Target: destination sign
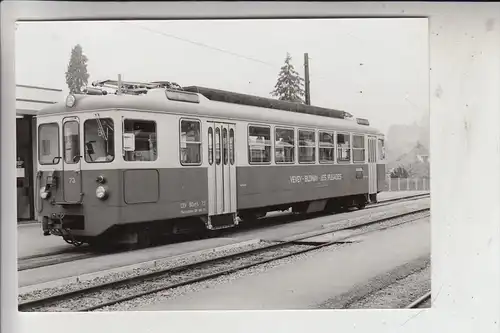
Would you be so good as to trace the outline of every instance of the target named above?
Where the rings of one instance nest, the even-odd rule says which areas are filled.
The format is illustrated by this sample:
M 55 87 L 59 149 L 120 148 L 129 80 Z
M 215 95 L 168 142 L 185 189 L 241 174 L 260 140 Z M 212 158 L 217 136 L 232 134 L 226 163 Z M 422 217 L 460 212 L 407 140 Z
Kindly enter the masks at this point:
M 330 181 L 335 181 L 342 180 L 342 174 L 324 174 L 320 175 L 308 175 L 294 176 L 290 176 L 290 181 L 292 184 L 305 183 L 317 182 Z

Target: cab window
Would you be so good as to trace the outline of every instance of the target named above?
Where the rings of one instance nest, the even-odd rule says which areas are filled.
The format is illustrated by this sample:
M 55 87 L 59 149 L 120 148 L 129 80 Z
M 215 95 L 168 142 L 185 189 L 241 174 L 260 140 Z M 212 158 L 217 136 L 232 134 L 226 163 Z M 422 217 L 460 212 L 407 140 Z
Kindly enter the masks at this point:
M 85 152 L 84 155 L 86 163 L 108 163 L 113 161 L 115 157 L 114 126 L 113 120 L 109 118 L 97 118 L 86 120 L 84 124 L 84 148 Z
M 39 163 L 42 165 L 51 165 L 59 163 L 59 160 L 55 157 L 60 157 L 59 129 L 59 125 L 56 123 L 49 123 L 45 124 L 41 124 L 38 128 L 38 153 Z

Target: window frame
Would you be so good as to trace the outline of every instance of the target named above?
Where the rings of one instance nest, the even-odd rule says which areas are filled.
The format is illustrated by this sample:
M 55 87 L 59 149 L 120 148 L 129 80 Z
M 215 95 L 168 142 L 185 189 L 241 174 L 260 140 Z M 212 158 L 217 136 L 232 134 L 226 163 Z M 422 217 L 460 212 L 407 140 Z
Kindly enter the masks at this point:
M 219 126 L 216 126 L 215 128 L 214 135 L 215 133 L 214 146 L 214 150 L 215 158 L 214 156 L 215 165 L 221 165 L 222 160 L 222 156 L 221 137 L 221 131 Z M 217 159 L 217 156 L 217 147 L 219 150 L 219 155 Z M 218 146 L 217 143 L 217 137 L 218 139 Z
M 143 118 L 130 118 L 122 117 L 122 132 L 123 130 L 122 137 L 122 147 L 123 145 L 123 135 L 125 132 L 125 121 L 128 120 L 136 121 L 141 122 L 153 122 L 155 125 L 156 145 L 156 152 L 157 152 L 155 160 L 143 161 L 127 161 L 122 154 L 122 157 L 123 161 L 128 163 L 133 162 L 149 163 L 158 161 L 159 154 L 158 143 L 159 142 L 158 137 L 158 124 L 156 120 L 147 119 Z
M 385 152 L 386 154 L 385 147 L 385 138 L 381 137 L 377 137 L 377 161 L 381 162 L 384 161 L 385 161 Z M 383 145 L 379 146 L 379 144 L 381 141 Z
M 233 128 L 229 128 L 229 151 L 230 157 L 229 155 L 230 165 L 234 165 L 235 163 L 235 132 Z M 232 137 L 232 141 L 231 139 Z
M 351 153 L 352 155 L 352 163 L 355 164 L 365 164 L 367 161 L 367 140 L 368 136 L 364 134 L 355 133 L 351 133 L 352 141 Z M 362 161 L 355 161 L 354 158 L 354 151 L 357 150 L 363 150 L 364 152 Z M 355 148 L 354 142 L 354 138 L 355 136 L 360 137 L 362 137 L 363 147 L 364 148 Z
M 41 165 L 57 165 L 61 162 L 62 158 L 61 154 L 61 129 L 59 123 L 56 121 L 52 122 L 51 122 L 39 124 L 37 129 L 38 143 L 37 147 L 38 153 L 38 163 Z M 40 157 L 41 151 L 40 146 L 41 142 L 40 137 L 41 132 L 40 129 L 42 126 L 46 126 L 47 125 L 56 125 L 57 127 L 57 153 L 50 163 L 42 163 Z M 58 161 L 56 163 L 52 162 L 58 157 L 59 157 Z
M 213 165 L 215 158 L 214 148 L 215 144 L 214 139 L 214 131 L 212 126 L 209 126 L 207 133 L 208 135 L 208 141 L 207 145 L 208 151 L 208 161 L 209 165 Z M 210 153 L 210 141 L 212 144 L 212 150 Z
M 336 134 L 335 142 L 336 144 L 336 160 L 337 164 L 351 164 L 352 162 L 352 136 L 350 132 L 337 131 Z M 350 152 L 349 156 L 349 160 L 344 160 L 346 159 L 339 160 L 338 148 L 343 149 L 345 148 L 340 148 L 338 145 L 338 135 L 342 135 L 350 137 L 349 138 L 349 152 Z
M 318 159 L 317 148 L 318 144 L 317 131 L 316 129 L 304 128 L 297 128 L 297 151 L 298 159 L 297 159 L 299 164 L 316 164 Z M 300 148 L 302 147 L 313 147 L 314 149 L 314 160 L 309 162 L 301 162 L 300 157 Z M 314 140 L 314 145 L 310 146 L 301 146 L 300 143 L 300 133 L 301 131 L 306 132 L 313 132 L 315 141 Z
M 83 145 L 84 149 L 83 156 L 85 163 L 94 164 L 98 164 L 111 163 L 115 161 L 117 153 L 116 144 L 116 137 L 115 135 L 117 131 L 116 132 L 115 120 L 110 116 L 108 117 L 99 117 L 99 120 L 110 120 L 112 121 L 113 129 L 113 159 L 109 161 L 88 161 L 86 157 L 87 156 L 85 143 L 87 142 L 86 138 L 86 134 L 85 125 L 88 121 L 96 121 L 97 123 L 97 118 L 88 118 L 84 120 L 83 125 Z
M 77 156 L 81 156 L 81 146 L 81 139 L 80 122 L 78 118 L 74 118 L 70 117 L 71 118 L 64 118 L 62 124 L 62 134 L 63 141 L 62 139 L 63 151 L 62 158 L 65 164 L 69 164 L 71 165 L 78 164 L 78 162 L 75 162 L 74 159 Z M 75 123 L 77 124 L 78 146 L 78 155 L 74 156 L 73 157 L 69 163 L 66 159 L 66 142 L 65 138 L 66 130 L 65 132 L 66 124 L 68 124 L 69 123 Z
M 203 137 L 202 139 L 203 128 L 201 120 L 197 118 L 193 118 L 181 117 L 179 120 L 179 140 L 178 144 L 179 150 L 179 161 L 182 166 L 201 166 L 203 163 Z M 188 142 L 192 144 L 195 143 L 199 145 L 199 152 L 200 156 L 199 163 L 184 163 L 181 158 L 182 156 L 182 149 L 181 145 L 182 141 L 182 122 L 185 121 L 198 122 L 200 126 L 199 129 L 199 137 L 200 141 L 198 142 Z M 187 140 L 186 143 L 188 143 Z
M 230 165 L 229 156 L 229 132 L 227 128 L 223 126 L 222 131 L 222 140 L 223 164 L 224 166 L 229 165 Z M 225 138 L 225 142 L 224 144 L 224 140 Z
M 273 154 L 274 150 L 272 136 L 273 130 L 272 132 L 272 127 L 269 125 L 263 125 L 251 123 L 250 122 L 247 126 L 247 149 L 248 161 L 249 165 L 271 165 L 273 162 Z M 250 138 L 250 127 L 266 128 L 269 129 L 269 134 L 270 142 L 269 146 L 270 148 L 269 161 L 267 162 L 251 162 Z M 264 142 L 264 147 L 268 147 L 267 146 Z
M 336 143 L 337 141 L 337 131 L 333 130 L 325 130 L 319 129 L 318 132 L 318 160 L 319 164 L 328 164 L 326 165 L 332 164 L 336 164 L 337 162 L 336 158 L 337 156 L 337 147 Z M 320 150 L 321 148 L 325 149 L 329 149 L 331 148 L 327 146 L 321 146 L 321 133 L 323 133 L 332 134 L 333 138 L 333 147 L 331 147 L 332 150 L 333 148 L 333 160 L 329 161 L 322 161 L 320 158 Z
M 274 126 L 274 140 L 273 138 L 274 144 L 274 155 L 273 153 L 275 165 L 276 164 L 283 164 L 287 165 L 296 164 L 297 158 L 297 146 L 298 148 L 297 141 L 297 133 L 296 128 L 292 127 L 282 126 Z M 277 129 L 282 130 L 292 130 L 293 132 L 293 137 L 294 141 L 293 146 L 294 156 L 293 161 L 289 162 L 278 162 L 276 159 L 276 146 L 277 148 L 276 141 L 276 131 Z

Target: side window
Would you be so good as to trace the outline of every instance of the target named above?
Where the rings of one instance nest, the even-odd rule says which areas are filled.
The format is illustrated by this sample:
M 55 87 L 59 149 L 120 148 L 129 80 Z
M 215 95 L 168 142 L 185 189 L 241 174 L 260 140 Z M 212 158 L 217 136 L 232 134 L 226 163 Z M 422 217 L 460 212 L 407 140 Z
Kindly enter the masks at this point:
M 299 130 L 299 163 L 314 163 L 316 158 L 315 153 L 316 149 L 315 138 L 315 131 Z
M 350 162 L 351 149 L 350 136 L 349 134 L 338 133 L 337 136 L 337 161 L 340 162 Z
M 76 157 L 80 155 L 80 141 L 79 122 L 75 121 L 66 121 L 63 126 L 63 134 L 64 140 L 63 144 L 64 150 L 64 157 L 65 163 L 69 164 L 73 164 L 77 163 Z
M 230 161 L 231 165 L 234 165 L 235 160 L 235 156 L 234 137 L 234 130 L 232 129 L 230 129 L 229 142 L 229 147 Z
M 319 132 L 319 159 L 320 163 L 330 163 L 334 162 L 334 153 L 335 149 L 334 142 L 334 133 L 332 132 Z
M 115 156 L 114 129 L 114 124 L 112 119 L 108 118 L 87 119 L 84 124 L 84 135 L 85 161 L 89 163 L 108 163 L 114 160 Z
M 275 128 L 275 163 L 291 163 L 295 162 L 295 144 L 294 129 Z
M 208 130 L 208 161 L 211 166 L 213 163 L 213 129 L 210 127 Z
M 181 120 L 180 143 L 180 161 L 182 165 L 201 165 L 201 125 L 200 121 L 194 120 Z
M 155 161 L 157 158 L 157 129 L 156 122 L 152 121 L 144 120 L 124 119 L 124 133 L 133 134 L 135 149 L 134 151 L 124 151 L 124 161 Z
M 222 139 L 223 145 L 223 151 L 224 165 L 227 165 L 228 163 L 228 145 L 227 130 L 225 127 L 223 130 L 223 141 Z
M 378 145 L 379 159 L 381 160 L 385 160 L 385 151 L 384 140 L 382 139 L 378 139 Z
M 248 130 L 249 162 L 250 164 L 269 163 L 271 162 L 271 131 L 270 127 L 254 126 L 249 126 Z
M 221 156 L 220 137 L 220 129 L 218 128 L 216 128 L 215 135 L 215 146 L 216 144 L 215 152 L 216 158 L 215 156 L 216 162 L 216 164 L 219 165 L 221 161 Z
M 59 137 L 59 125 L 56 123 L 48 123 L 46 124 L 41 124 L 38 129 L 38 154 L 39 162 L 41 165 L 56 164 L 60 162 L 55 158 L 60 156 Z
M 364 136 L 357 135 L 353 135 L 353 162 L 364 162 L 365 160 L 365 143 Z

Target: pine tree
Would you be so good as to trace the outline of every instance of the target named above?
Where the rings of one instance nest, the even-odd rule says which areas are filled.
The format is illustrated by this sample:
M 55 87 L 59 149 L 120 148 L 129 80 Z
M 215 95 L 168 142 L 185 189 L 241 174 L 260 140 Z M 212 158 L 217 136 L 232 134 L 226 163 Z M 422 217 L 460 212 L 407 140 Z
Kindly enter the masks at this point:
M 72 50 L 70 59 L 66 73 L 66 82 L 71 93 L 80 93 L 83 87 L 87 85 L 89 76 L 87 72 L 87 63 L 88 59 L 83 53 L 82 47 L 78 43 Z
M 284 64 L 281 68 L 277 81 L 275 88 L 271 93 L 272 96 L 277 96 L 279 100 L 282 100 L 300 103 L 304 103 L 303 97 L 305 96 L 304 87 L 304 79 L 300 77 L 299 73 L 295 70 L 293 65 L 291 63 L 291 57 L 289 53 L 288 52 Z

